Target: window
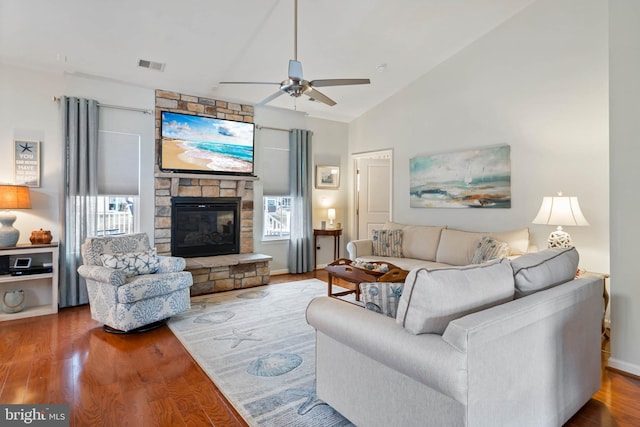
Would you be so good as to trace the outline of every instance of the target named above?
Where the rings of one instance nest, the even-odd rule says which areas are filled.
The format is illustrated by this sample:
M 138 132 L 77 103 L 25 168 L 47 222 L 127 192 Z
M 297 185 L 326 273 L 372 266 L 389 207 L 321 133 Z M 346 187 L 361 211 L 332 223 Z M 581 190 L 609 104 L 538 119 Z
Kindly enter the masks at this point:
M 135 206 L 139 197 L 97 196 L 97 204 L 95 212 L 96 218 L 96 235 L 100 236 L 122 234 L 130 234 L 138 231 L 137 223 L 135 220 Z
M 291 197 L 287 196 L 263 196 L 263 239 L 267 240 L 286 239 L 290 236 L 291 202 Z

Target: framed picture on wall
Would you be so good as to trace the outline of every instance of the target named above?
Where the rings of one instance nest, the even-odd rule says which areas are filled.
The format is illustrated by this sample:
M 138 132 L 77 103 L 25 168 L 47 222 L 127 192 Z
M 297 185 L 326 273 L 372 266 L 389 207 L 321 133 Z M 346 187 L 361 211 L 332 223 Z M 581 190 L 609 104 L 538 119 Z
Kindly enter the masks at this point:
M 40 187 L 40 141 L 18 140 L 14 140 L 14 180 L 16 185 L 25 185 L 31 187 Z
M 338 189 L 339 187 L 340 172 L 338 166 L 322 166 L 318 165 L 316 168 L 316 178 L 315 185 L 317 189 Z

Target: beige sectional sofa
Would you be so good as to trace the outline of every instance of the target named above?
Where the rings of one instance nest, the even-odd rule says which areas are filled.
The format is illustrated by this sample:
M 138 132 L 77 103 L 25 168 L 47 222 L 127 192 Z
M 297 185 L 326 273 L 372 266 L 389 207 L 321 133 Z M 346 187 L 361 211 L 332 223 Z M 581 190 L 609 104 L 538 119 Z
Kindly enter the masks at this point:
M 518 256 L 536 250 L 530 243 L 530 234 L 528 228 L 507 231 L 489 232 L 468 231 L 453 229 L 442 226 L 405 225 L 388 221 L 381 230 L 401 230 L 401 245 L 400 256 L 381 256 L 374 251 L 375 247 L 373 239 L 353 240 L 346 245 L 350 260 L 361 262 L 387 262 L 406 270 L 421 267 L 433 268 L 466 265 L 470 264 L 483 236 L 489 236 L 508 245 L 509 249 L 508 257 Z
M 502 259 L 476 265 L 435 269 L 415 268 L 407 276 L 395 319 L 331 297 L 318 297 L 307 307 L 307 322 L 316 329 L 316 369 L 317 395 L 356 425 L 372 427 L 379 426 L 529 426 L 533 427 L 560 426 L 585 404 L 600 387 L 600 330 L 603 311 L 602 284 L 597 277 L 574 279 L 578 258 L 576 249 L 548 249 L 523 255 L 512 260 Z

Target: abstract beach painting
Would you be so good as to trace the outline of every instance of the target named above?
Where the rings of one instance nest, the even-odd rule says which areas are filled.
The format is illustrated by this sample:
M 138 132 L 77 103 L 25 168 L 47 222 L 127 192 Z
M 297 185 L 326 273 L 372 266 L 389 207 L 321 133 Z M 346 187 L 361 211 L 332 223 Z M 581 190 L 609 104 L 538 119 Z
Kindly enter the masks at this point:
M 491 147 L 414 157 L 410 159 L 410 207 L 415 208 L 511 208 L 511 191 L 510 148 L 509 144 Z

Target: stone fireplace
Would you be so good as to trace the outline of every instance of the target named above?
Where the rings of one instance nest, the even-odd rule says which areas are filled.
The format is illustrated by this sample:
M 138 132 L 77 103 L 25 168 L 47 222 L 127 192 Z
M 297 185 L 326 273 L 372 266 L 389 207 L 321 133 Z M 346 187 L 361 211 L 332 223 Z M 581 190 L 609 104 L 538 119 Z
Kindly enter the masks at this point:
M 224 204 L 233 199 L 238 209 L 235 225 L 237 242 L 233 251 L 219 255 L 204 255 L 199 251 L 208 245 L 201 245 L 189 255 L 181 255 L 187 260 L 187 270 L 193 274 L 194 284 L 191 288 L 191 294 L 196 295 L 250 287 L 268 283 L 270 278 L 270 256 L 253 253 L 253 217 L 254 205 L 253 182 L 257 177 L 164 173 L 156 165 L 155 180 L 155 210 L 154 239 L 159 255 L 172 255 L 174 251 L 182 243 L 173 241 L 172 230 L 174 218 L 173 208 L 174 202 L 197 198 L 209 201 L 217 199 Z M 201 113 L 205 116 L 253 122 L 253 107 L 165 91 L 156 90 L 156 156 L 159 152 L 160 138 L 161 110 L 191 114 Z M 224 213 L 219 222 L 217 214 L 207 217 L 205 224 L 196 227 L 192 224 L 188 224 L 191 239 L 204 239 L 203 235 L 198 233 L 208 227 L 217 229 L 218 235 L 208 235 L 215 239 L 222 239 L 226 223 Z

